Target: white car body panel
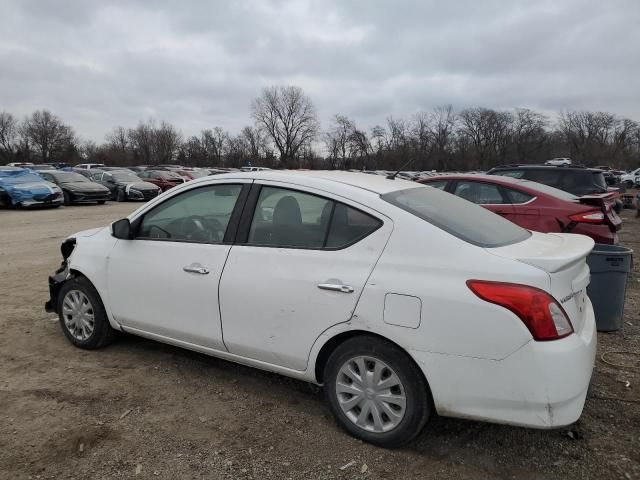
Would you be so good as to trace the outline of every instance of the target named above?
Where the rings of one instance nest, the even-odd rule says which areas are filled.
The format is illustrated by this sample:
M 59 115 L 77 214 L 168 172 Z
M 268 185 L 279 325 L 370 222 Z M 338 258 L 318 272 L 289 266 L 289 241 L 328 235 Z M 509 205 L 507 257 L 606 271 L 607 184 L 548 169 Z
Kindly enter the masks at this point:
M 585 236 L 534 234 L 527 240 L 500 248 L 482 248 L 466 242 L 381 199 L 379 194 L 407 188 L 428 188 L 415 183 L 373 175 L 338 172 L 294 172 L 263 171 L 220 175 L 198 179 L 173 188 L 142 206 L 128 217 L 132 221 L 168 198 L 201 185 L 255 181 L 263 184 L 280 185 L 326 196 L 368 212 L 384 222 L 382 227 L 352 246 L 337 251 L 257 247 L 242 245 L 213 245 L 115 239 L 108 228 L 77 233 L 76 246 L 69 260 L 70 268 L 87 276 L 102 297 L 113 328 L 319 384 L 315 366 L 324 346 L 340 334 L 358 332 L 374 333 L 400 346 L 415 360 L 429 382 L 436 410 L 443 415 L 544 428 L 566 425 L 580 417 L 594 362 L 596 339 L 593 309 L 585 293 L 589 278 L 585 258 L 594 243 Z M 481 300 L 465 285 L 469 278 L 525 284 L 550 292 L 562 304 L 576 332 L 560 340 L 536 342 L 521 320 L 509 310 Z M 180 269 L 194 260 L 211 268 L 213 274 L 194 278 Z M 337 279 L 355 289 L 348 294 L 317 289 L 317 284 Z M 388 294 L 416 300 L 399 304 L 384 313 Z M 408 318 L 390 318 L 391 313 Z
M 630 173 L 625 174 L 621 175 L 621 183 L 627 182 L 631 182 L 635 185 L 640 183 L 640 168 L 636 169 Z

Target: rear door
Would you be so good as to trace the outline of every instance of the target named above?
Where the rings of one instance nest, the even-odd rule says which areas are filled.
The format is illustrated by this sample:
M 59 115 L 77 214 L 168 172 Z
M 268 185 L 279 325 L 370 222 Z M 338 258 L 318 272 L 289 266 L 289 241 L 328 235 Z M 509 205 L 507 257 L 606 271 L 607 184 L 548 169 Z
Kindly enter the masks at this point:
M 305 370 L 311 347 L 320 334 L 333 325 L 350 320 L 365 283 L 382 251 L 392 230 L 391 221 L 368 208 L 324 192 L 305 188 L 292 189 L 291 185 L 274 182 L 264 182 L 253 186 L 240 226 L 237 242 L 231 249 L 220 283 L 220 307 L 225 345 L 230 352 L 245 357 L 301 371 Z

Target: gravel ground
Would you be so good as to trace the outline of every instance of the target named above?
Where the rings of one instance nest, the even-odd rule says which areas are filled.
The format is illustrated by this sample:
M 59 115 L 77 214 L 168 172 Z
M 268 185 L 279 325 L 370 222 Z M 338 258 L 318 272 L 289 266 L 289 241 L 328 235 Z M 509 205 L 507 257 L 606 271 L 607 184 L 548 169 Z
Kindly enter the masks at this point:
M 64 338 L 55 317 L 42 309 L 47 296 L 47 277 L 60 263 L 59 244 L 66 236 L 77 231 L 106 224 L 131 212 L 137 205 L 113 203 L 102 206 L 65 207 L 54 210 L 0 211 L 0 478 L 15 479 L 40 478 L 229 478 L 320 479 L 365 478 L 376 479 L 421 478 L 454 479 L 512 478 L 537 479 L 562 478 L 640 478 L 640 376 L 638 360 L 626 354 L 610 355 L 606 360 L 635 365 L 635 369 L 613 367 L 602 361 L 601 354 L 610 351 L 640 351 L 640 261 L 628 287 L 624 329 L 619 333 L 599 334 L 598 360 L 583 416 L 574 427 L 553 431 L 541 431 L 435 417 L 417 441 L 402 450 L 386 450 L 362 443 L 342 432 L 324 406 L 320 390 L 314 386 L 135 337 L 124 337 L 104 350 L 89 352 L 73 348 Z M 640 252 L 640 220 L 625 210 L 622 242 Z

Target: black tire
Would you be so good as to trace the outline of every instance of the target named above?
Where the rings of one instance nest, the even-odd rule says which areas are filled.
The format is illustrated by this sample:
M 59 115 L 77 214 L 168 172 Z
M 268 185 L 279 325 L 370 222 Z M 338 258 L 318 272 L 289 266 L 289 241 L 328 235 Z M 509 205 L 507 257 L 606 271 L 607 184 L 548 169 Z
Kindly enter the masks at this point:
M 122 202 L 126 201 L 126 194 L 124 191 L 119 189 L 117 192 L 116 197 L 116 201 L 118 202 Z
M 433 410 L 429 387 L 423 375 L 411 357 L 401 349 L 392 343 L 375 336 L 364 335 L 350 338 L 338 346 L 331 354 L 325 366 L 323 378 L 325 398 L 338 422 L 347 432 L 364 441 L 380 446 L 390 448 L 398 447 L 411 441 L 421 432 L 430 417 Z M 385 363 L 400 379 L 406 400 L 404 416 L 397 426 L 388 431 L 380 433 L 366 430 L 357 425 L 345 414 L 340 406 L 336 389 L 341 367 L 351 359 L 359 356 L 372 357 Z
M 59 313 L 59 319 L 63 332 L 69 341 L 74 345 L 80 348 L 87 349 L 97 349 L 105 346 L 112 342 L 116 336 L 116 332 L 109 323 L 105 309 L 98 293 L 88 279 L 81 276 L 69 279 L 64 283 L 59 292 L 57 309 Z M 83 339 L 79 339 L 72 333 L 67 325 L 63 311 L 63 306 L 64 300 L 68 293 L 74 291 L 79 291 L 87 297 L 93 314 L 94 322 L 93 330 L 87 338 Z
M 625 187 L 628 188 L 633 188 L 634 186 L 634 182 L 629 180 L 626 180 L 624 183 Z
M 65 206 L 70 206 L 72 203 L 71 196 L 68 191 L 63 191 L 63 202 Z
M 107 200 L 99 200 L 97 203 L 100 205 L 104 205 L 106 201 Z

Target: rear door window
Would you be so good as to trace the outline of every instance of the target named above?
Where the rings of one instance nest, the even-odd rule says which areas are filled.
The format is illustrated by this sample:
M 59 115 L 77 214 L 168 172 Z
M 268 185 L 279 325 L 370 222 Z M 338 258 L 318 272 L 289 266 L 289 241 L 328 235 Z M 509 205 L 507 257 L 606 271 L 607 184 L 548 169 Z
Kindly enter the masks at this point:
M 504 190 L 508 196 L 511 203 L 515 205 L 519 204 L 523 204 L 528 202 L 532 200 L 534 196 L 524 192 L 517 190 L 509 188 L 503 187 L 503 191 Z
M 454 195 L 431 188 L 418 187 L 395 191 L 380 196 L 383 200 L 402 209 L 464 241 L 478 246 L 487 248 L 503 246 L 523 241 L 530 236 L 530 232 L 478 205 L 473 204 Z
M 283 188 L 265 186 L 261 188 L 248 236 L 248 244 L 256 246 L 264 246 L 284 248 L 331 249 L 344 248 L 364 238 L 382 225 L 381 221 L 361 211 L 330 199 L 307 193 Z
M 485 205 L 500 204 L 509 203 L 508 199 L 504 199 L 497 185 L 472 181 L 457 181 L 454 194 L 459 197 L 471 202 L 478 204 Z

